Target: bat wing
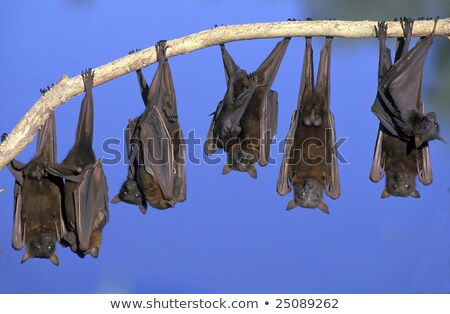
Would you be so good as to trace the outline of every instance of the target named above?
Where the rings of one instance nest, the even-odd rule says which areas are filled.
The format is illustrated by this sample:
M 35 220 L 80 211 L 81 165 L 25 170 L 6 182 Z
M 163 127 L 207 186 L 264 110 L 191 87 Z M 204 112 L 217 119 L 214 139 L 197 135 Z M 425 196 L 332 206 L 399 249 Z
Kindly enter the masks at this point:
M 384 158 L 382 154 L 383 132 L 380 127 L 379 129 L 376 142 L 374 151 L 373 160 L 369 177 L 371 181 L 376 183 L 380 181 L 384 176 Z
M 127 155 L 129 164 L 128 171 L 128 178 L 135 178 L 136 167 L 139 162 L 139 156 L 140 158 L 139 150 L 141 146 L 133 140 L 133 136 L 135 133 L 136 128 L 139 118 L 137 118 L 132 120 L 130 119 L 125 132 L 125 143 L 127 151 Z
M 218 139 L 216 135 L 216 124 L 217 120 L 221 113 L 223 108 L 223 101 L 220 101 L 218 104 L 213 116 L 204 145 L 204 152 L 206 155 L 210 155 L 214 154 L 217 150 L 218 146 Z M 227 86 L 229 85 L 230 78 L 232 77 L 233 73 L 238 70 L 238 67 L 226 49 L 224 45 L 220 45 L 222 54 L 222 57 Z
M 84 171 L 82 175 L 82 179 L 78 187 L 74 190 L 74 195 L 76 222 L 76 230 L 79 242 L 79 249 L 86 251 L 90 249 L 91 236 L 99 223 L 97 219 L 99 212 L 103 212 L 107 222 L 109 216 L 108 201 L 108 190 L 105 176 L 102 167 L 101 159 L 99 160 L 92 166 L 88 166 Z
M 36 158 L 39 158 L 48 162 L 56 162 L 57 155 L 56 134 L 56 130 L 54 113 L 52 112 L 47 120 L 38 133 L 37 145 L 36 152 Z
M 180 128 L 176 133 L 175 136 L 177 136 L 179 140 L 179 146 L 178 150 L 179 156 L 175 156 L 176 165 L 175 178 L 175 192 L 177 196 L 177 202 L 181 202 L 185 201 L 187 196 L 186 173 L 186 149 L 183 134 Z
M 417 166 L 418 179 L 422 184 L 427 185 L 431 184 L 433 180 L 431 160 L 430 157 L 430 152 L 428 143 L 425 143 L 423 147 L 421 148 L 420 149 L 420 157 L 418 157 L 416 162 Z M 422 102 L 420 105 L 420 109 L 423 114 L 424 112 L 424 105 Z
M 414 131 L 409 120 L 412 111 L 417 111 L 421 101 L 422 76 L 425 62 L 428 51 L 433 41 L 432 37 L 428 36 L 419 40 L 416 46 L 394 63 L 385 76 L 379 83 L 378 94 L 382 104 L 377 104 L 372 110 L 377 116 L 385 127 L 394 135 L 398 136 L 397 127 L 406 135 L 413 134 Z
M 157 107 L 153 107 L 146 121 L 140 125 L 140 132 L 139 136 L 145 148 L 143 150 L 145 168 L 147 172 L 155 177 L 159 184 L 165 199 L 169 200 L 173 198 L 174 176 L 174 156 L 173 147 L 170 134 L 165 124 L 161 113 Z
M 22 211 L 23 207 L 22 196 L 23 191 L 22 190 L 22 185 L 16 179 L 14 189 L 14 199 L 15 201 L 13 230 L 12 245 L 15 250 L 21 250 L 25 244 L 25 223 L 22 219 Z
M 281 166 L 277 182 L 277 191 L 280 195 L 284 196 L 291 191 L 291 187 L 290 182 L 291 178 L 289 169 L 291 165 L 290 164 L 289 160 L 291 156 L 291 152 L 295 141 L 294 137 L 298 124 L 299 111 L 295 110 L 292 115 L 289 130 L 287 135 L 285 141 L 283 152 L 283 157 Z
M 14 177 L 16 181 L 17 182 L 21 185 L 23 185 L 23 171 L 27 165 L 25 164 L 23 164 L 15 160 L 12 160 L 7 166 L 11 173 Z
M 218 146 L 218 139 L 215 135 L 217 117 L 219 116 L 222 110 L 223 106 L 223 101 L 220 101 L 215 112 L 211 123 L 208 132 L 204 145 L 204 152 L 206 155 L 210 155 L 214 154 L 217 150 Z
M 238 67 L 225 47 L 226 46 L 222 44 L 220 46 L 222 54 L 222 58 L 225 72 L 226 82 L 228 84 L 230 79 L 233 74 L 238 68 Z
M 338 164 L 336 146 L 336 139 L 334 115 L 329 111 L 327 127 L 330 134 L 327 139 L 328 141 L 327 145 L 328 145 L 327 153 L 328 155 L 326 160 L 331 163 L 331 176 L 329 179 L 328 186 L 326 190 L 326 194 L 333 199 L 337 199 L 340 195 L 340 182 L 338 168 Z
M 221 147 L 227 147 L 233 143 L 238 137 L 241 130 L 240 122 L 256 90 L 256 85 L 254 80 L 243 70 L 238 69 L 231 75 L 224 98 L 219 104 L 214 116 L 208 135 L 208 139 L 204 147 L 205 153 L 209 155 L 215 152 L 219 143 Z
M 416 161 L 417 163 L 417 168 L 418 178 L 421 183 L 425 185 L 428 185 L 432 183 L 433 179 L 431 161 L 430 156 L 430 152 L 429 148 L 428 143 L 426 143 L 423 148 L 420 149 L 420 158 Z
M 261 114 L 260 121 L 260 158 L 259 162 L 260 166 L 265 166 L 269 163 L 270 155 L 270 146 L 275 135 L 277 131 L 278 119 L 278 93 L 274 91 L 270 91 L 264 100 L 261 105 L 262 107 L 260 113 Z
M 267 94 L 264 98 L 261 104 L 260 117 L 260 157 L 259 162 L 260 166 L 265 166 L 268 164 L 270 157 L 270 144 L 277 131 L 278 117 L 278 94 L 270 89 L 274 81 L 285 53 L 290 41 L 290 38 L 283 38 L 275 47 L 269 55 L 252 75 L 255 79 L 257 85 L 263 86 Z
M 25 240 L 24 227 L 22 219 L 22 211 L 23 205 L 22 198 L 23 174 L 23 169 L 27 166 L 17 161 L 14 160 L 6 166 L 8 167 L 15 179 L 14 188 L 14 201 L 15 205 L 14 210 L 13 229 L 12 244 L 13 248 L 17 250 L 21 250 L 25 244 Z
M 262 85 L 266 86 L 269 91 L 274 81 L 287 48 L 289 44 L 291 38 L 287 37 L 278 42 L 275 47 L 269 55 L 258 68 L 253 74 L 255 78 L 257 85 Z

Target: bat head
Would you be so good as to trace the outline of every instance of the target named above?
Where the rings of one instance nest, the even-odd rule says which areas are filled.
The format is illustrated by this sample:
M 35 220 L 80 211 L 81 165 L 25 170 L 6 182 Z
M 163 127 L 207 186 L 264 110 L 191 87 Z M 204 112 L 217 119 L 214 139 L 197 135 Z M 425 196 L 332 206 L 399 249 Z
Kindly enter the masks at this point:
M 49 234 L 43 233 L 33 238 L 27 245 L 27 249 L 26 252 L 23 256 L 21 263 L 23 263 L 30 258 L 48 258 L 53 264 L 57 266 L 59 265 L 59 261 L 55 251 L 56 247 L 56 239 Z
M 113 203 L 117 203 L 121 201 L 129 204 L 138 205 L 142 213 L 145 214 L 147 210 L 147 204 L 138 185 L 136 181 L 132 179 L 127 179 L 122 185 L 118 195 L 113 198 L 111 202 Z
M 256 169 L 254 165 L 255 161 L 255 156 L 251 153 L 249 153 L 241 149 L 240 144 L 233 145 L 231 150 L 228 154 L 228 160 L 226 164 L 223 169 L 222 174 L 227 174 L 233 170 L 243 172 L 247 172 L 252 178 L 257 179 L 257 173 Z
M 432 140 L 437 139 L 445 143 L 445 141 L 439 134 L 439 125 L 436 118 L 436 114 L 434 112 L 430 112 L 423 116 L 423 117 L 419 123 L 417 129 L 414 139 L 415 146 L 418 147 L 422 146 L 422 144 Z
M 329 212 L 328 207 L 323 200 L 323 192 L 325 187 L 318 183 L 315 179 L 311 178 L 307 178 L 294 187 L 294 199 L 289 202 L 288 205 L 287 210 L 292 209 L 298 205 L 304 208 L 319 208 L 323 212 L 328 214 Z
M 420 198 L 420 195 L 416 188 L 415 179 L 415 175 L 407 173 L 401 172 L 396 173 L 386 173 L 386 185 L 384 190 L 382 193 L 381 197 L 386 198 L 392 195 L 395 196 L 406 197 L 411 196 L 415 198 Z

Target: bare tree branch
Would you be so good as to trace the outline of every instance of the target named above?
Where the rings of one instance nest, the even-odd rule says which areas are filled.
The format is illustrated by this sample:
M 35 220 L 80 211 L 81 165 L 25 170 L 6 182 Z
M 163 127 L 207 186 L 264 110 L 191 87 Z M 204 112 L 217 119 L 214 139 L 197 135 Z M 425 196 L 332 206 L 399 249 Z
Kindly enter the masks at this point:
M 270 23 L 264 23 L 223 26 L 193 34 L 177 39 L 167 41 L 167 58 L 188 53 L 208 47 L 234 41 L 267 38 L 296 37 L 311 36 L 328 36 L 359 39 L 376 37 L 374 29 L 378 21 L 346 21 L 332 20 L 330 21 L 293 21 Z M 83 86 L 81 75 L 70 78 L 64 75 L 59 82 L 48 91 L 44 96 L 40 98 L 18 123 L 9 136 L 0 146 L 0 170 L 24 149 L 33 139 L 38 129 L 45 123 L 49 114 L 62 104 L 83 92 Z M 150 65 L 156 62 L 156 54 L 154 46 L 129 55 L 125 56 L 95 69 L 94 87 L 131 72 Z M 425 36 L 431 33 L 434 25 L 434 20 L 414 21 L 413 36 Z M 438 20 L 435 36 L 447 36 L 450 40 L 450 18 Z M 403 36 L 403 31 L 399 22 L 388 22 L 388 37 L 394 37 Z

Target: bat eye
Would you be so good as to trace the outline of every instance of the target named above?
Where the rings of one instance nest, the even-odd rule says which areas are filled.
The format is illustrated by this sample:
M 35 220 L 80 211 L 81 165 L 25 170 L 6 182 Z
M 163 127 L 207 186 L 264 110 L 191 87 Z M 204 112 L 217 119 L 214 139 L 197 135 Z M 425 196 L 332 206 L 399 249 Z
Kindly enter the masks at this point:
M 129 193 L 126 191 L 124 191 L 124 195 L 127 195 Z
M 437 128 L 439 127 L 438 123 L 435 123 L 434 127 L 435 125 L 435 128 Z
M 410 187 L 408 186 L 410 185 L 406 184 L 405 187 L 407 189 Z
M 395 183 L 394 188 L 398 188 L 398 184 L 396 184 Z
M 427 124 L 425 124 L 424 127 L 426 129 L 430 126 Z
M 135 194 L 135 197 L 138 198 L 139 198 L 139 194 Z

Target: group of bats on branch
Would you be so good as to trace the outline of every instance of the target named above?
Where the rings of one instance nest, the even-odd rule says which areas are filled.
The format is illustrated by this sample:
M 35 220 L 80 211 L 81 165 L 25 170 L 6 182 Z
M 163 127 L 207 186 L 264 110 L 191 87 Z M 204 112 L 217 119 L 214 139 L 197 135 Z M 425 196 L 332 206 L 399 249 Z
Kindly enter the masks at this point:
M 102 240 L 102 231 L 109 219 L 107 182 L 102 167 L 92 148 L 93 132 L 93 72 L 90 68 L 82 74 L 86 94 L 82 101 L 74 146 L 62 163 L 57 163 L 55 118 L 53 112 L 38 133 L 36 155 L 27 165 L 14 160 L 8 166 L 15 179 L 15 203 L 12 245 L 17 251 L 26 248 L 22 263 L 32 257 L 47 258 L 57 266 L 56 243 L 70 247 L 73 252 L 82 257 L 89 254 L 97 258 Z M 380 21 L 376 30 L 380 46 L 377 94 L 372 110 L 380 121 L 370 178 L 374 182 L 380 181 L 386 172 L 386 183 L 382 198 L 392 195 L 420 197 L 415 185 L 415 176 L 426 186 L 432 182 L 431 164 L 428 142 L 434 139 L 444 140 L 439 136 L 439 128 L 434 112 L 425 114 L 421 94 L 423 69 L 427 53 L 433 41 L 437 19 L 431 35 L 420 38 L 415 46 L 409 50 L 413 23 L 412 19 L 401 19 L 405 37 L 398 38 L 394 62 L 386 45 L 387 24 Z M 153 208 L 166 209 L 186 200 L 186 156 L 184 138 L 178 119 L 175 91 L 169 64 L 166 55 L 166 41 L 156 43 L 158 67 L 150 85 L 146 81 L 140 69 L 136 71 L 145 110 L 139 117 L 129 121 L 125 134 L 129 164 L 127 178 L 111 203 L 124 202 L 136 205 L 145 215 L 148 202 Z M 316 83 L 314 77 L 312 38 L 307 36 L 297 109 L 293 112 L 289 129 L 284 145 L 284 152 L 277 183 L 277 192 L 283 196 L 294 190 L 292 200 L 288 201 L 287 210 L 299 206 L 329 212 L 327 204 L 323 200 L 323 191 L 332 199 L 340 197 L 340 185 L 336 147 L 336 134 L 334 117 L 330 110 L 330 62 L 332 37 L 327 37 L 321 53 Z M 278 93 L 271 88 L 291 38 L 283 38 L 256 70 L 250 74 L 238 67 L 224 46 L 220 45 L 228 89 L 214 113 L 204 146 L 204 153 L 210 155 L 221 149 L 228 155 L 222 174 L 235 170 L 248 173 L 253 178 L 257 177 L 256 163 L 265 167 L 269 161 L 271 143 L 277 131 L 278 117 Z

